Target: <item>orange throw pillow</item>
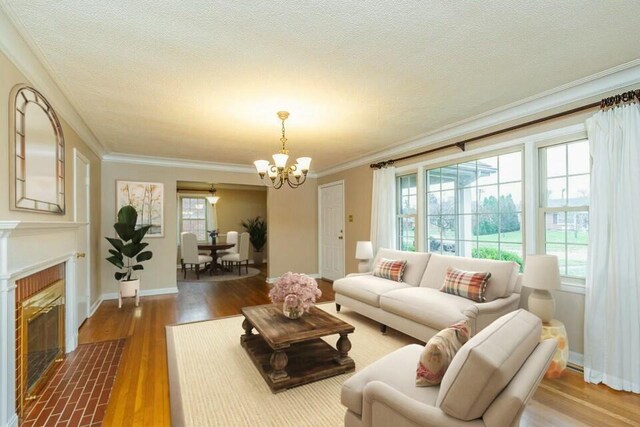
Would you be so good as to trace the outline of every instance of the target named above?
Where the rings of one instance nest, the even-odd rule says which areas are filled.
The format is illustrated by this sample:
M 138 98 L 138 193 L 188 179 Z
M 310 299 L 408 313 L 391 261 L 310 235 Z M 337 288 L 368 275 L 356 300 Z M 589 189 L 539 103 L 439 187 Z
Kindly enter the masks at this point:
M 445 279 L 440 291 L 451 294 L 460 296 L 478 302 L 485 302 L 485 293 L 488 282 L 491 276 L 491 272 L 477 272 L 461 270 L 449 267 L 446 273 Z

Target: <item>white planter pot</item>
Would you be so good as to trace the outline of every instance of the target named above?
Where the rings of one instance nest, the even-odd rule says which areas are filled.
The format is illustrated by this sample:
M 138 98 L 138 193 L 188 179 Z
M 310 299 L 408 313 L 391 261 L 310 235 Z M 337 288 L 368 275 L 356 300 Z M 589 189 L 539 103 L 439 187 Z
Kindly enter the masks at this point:
M 139 278 L 134 280 L 124 281 L 124 280 L 119 282 L 119 309 L 122 304 L 122 298 L 131 297 L 136 297 L 136 305 L 137 307 L 139 302 L 140 282 Z

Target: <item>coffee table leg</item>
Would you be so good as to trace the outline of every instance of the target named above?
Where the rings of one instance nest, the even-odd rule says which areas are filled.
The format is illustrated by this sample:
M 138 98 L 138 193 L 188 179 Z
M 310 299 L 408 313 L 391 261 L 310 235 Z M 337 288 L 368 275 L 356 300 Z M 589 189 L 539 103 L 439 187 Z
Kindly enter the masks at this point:
M 335 359 L 337 363 L 341 365 L 345 365 L 349 363 L 353 363 L 353 361 L 349 356 L 348 358 L 348 353 L 352 347 L 352 345 L 346 333 L 341 333 L 336 345 L 337 349 L 340 355 Z
M 274 382 L 284 381 L 290 379 L 285 369 L 288 362 L 288 358 L 285 352 L 281 350 L 277 350 L 271 355 L 270 362 L 273 371 L 269 375 L 270 379 Z
M 245 318 L 243 321 L 242 326 L 245 332 L 245 334 L 241 336 L 241 343 L 243 343 L 248 339 L 253 336 L 253 331 L 252 333 L 253 325 Z

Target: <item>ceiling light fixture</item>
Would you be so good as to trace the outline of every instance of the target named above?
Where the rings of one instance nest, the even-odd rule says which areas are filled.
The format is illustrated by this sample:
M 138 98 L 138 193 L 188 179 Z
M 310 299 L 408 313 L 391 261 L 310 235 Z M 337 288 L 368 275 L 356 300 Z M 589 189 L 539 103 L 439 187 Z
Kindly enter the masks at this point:
M 217 190 L 215 189 L 213 184 L 211 184 L 211 188 L 209 191 L 210 195 L 208 196 L 206 196 L 207 201 L 212 205 L 214 205 L 219 201 L 220 197 L 215 195 Z
M 270 184 L 267 180 L 267 184 L 276 189 L 280 188 L 286 183 L 290 187 L 295 189 L 305 182 L 310 167 L 311 157 L 301 157 L 296 159 L 296 164 L 287 167 L 287 163 L 289 156 L 289 152 L 286 148 L 285 125 L 285 120 L 289 117 L 289 113 L 285 111 L 279 111 L 277 114 L 282 123 L 282 136 L 280 140 L 282 144 L 282 149 L 277 153 L 273 155 L 274 164 L 270 164 L 268 160 L 258 160 L 254 162 L 257 171 L 263 182 L 266 175 L 270 178 Z

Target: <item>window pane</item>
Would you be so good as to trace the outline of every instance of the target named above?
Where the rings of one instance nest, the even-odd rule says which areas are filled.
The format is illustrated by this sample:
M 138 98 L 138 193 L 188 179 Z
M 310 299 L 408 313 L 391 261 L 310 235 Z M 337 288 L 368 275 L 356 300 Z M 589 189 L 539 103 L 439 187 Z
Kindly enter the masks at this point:
M 568 243 L 588 244 L 589 218 L 589 214 L 586 212 L 566 212 L 566 231 L 567 229 L 566 237 Z
M 479 242 L 477 249 L 473 251 L 472 256 L 473 258 L 492 259 L 498 259 L 499 255 L 499 244 L 495 243 Z
M 522 184 L 519 182 L 515 183 L 509 184 L 502 184 L 499 186 L 500 198 L 500 212 L 522 212 Z
M 475 241 L 460 241 L 459 240 L 457 250 L 458 248 L 458 256 L 469 257 L 473 257 L 474 250 L 475 251 L 477 251 L 478 243 Z
M 567 200 L 567 191 L 566 180 L 565 176 L 560 178 L 553 178 L 547 180 L 547 200 L 546 207 L 557 207 L 566 206 Z
M 477 215 L 460 215 L 458 223 L 459 239 L 471 241 L 477 239 Z
M 590 175 L 578 175 L 576 176 L 572 176 L 568 178 L 568 206 L 585 206 L 589 205 L 590 193 Z
M 508 244 L 500 243 L 500 260 L 516 262 L 520 266 L 520 270 L 522 273 L 524 264 L 522 256 L 523 252 L 522 244 L 518 244 L 506 243 Z
M 507 243 L 519 243 L 523 242 L 522 235 L 522 230 L 521 225 L 522 223 L 521 214 L 516 214 L 509 213 L 505 214 L 500 214 L 500 242 Z
M 590 161 L 589 144 L 587 140 L 568 144 L 568 172 L 570 175 L 590 173 Z
M 450 166 L 441 168 L 442 180 L 442 190 L 454 190 L 457 186 L 457 178 L 458 170 L 457 165 L 453 165 L 455 166 Z
M 399 218 L 400 226 L 400 249 L 407 251 L 415 251 L 415 217 L 403 217 Z
M 501 183 L 517 181 L 521 180 L 522 172 L 522 165 L 521 152 L 515 152 L 499 156 L 499 179 Z
M 498 157 L 491 157 L 483 159 L 477 161 L 478 185 L 482 185 L 493 184 L 497 183 L 498 173 Z
M 499 226 L 499 214 L 479 214 L 478 217 L 478 240 L 486 242 L 498 242 L 499 238 L 498 228 Z
M 477 187 L 467 187 L 458 190 L 458 204 L 460 213 L 477 213 Z
M 429 170 L 427 174 L 427 191 L 437 191 L 441 189 L 441 177 L 440 179 L 441 174 L 440 169 L 432 169 L 434 170 Z
M 566 240 L 566 212 L 555 212 L 553 213 L 545 213 L 545 224 L 546 234 L 545 238 L 547 243 L 564 243 Z
M 473 187 L 477 185 L 476 168 L 476 161 L 464 163 L 458 165 L 458 186 L 461 188 Z
M 455 190 L 450 190 L 448 191 L 442 191 L 441 196 L 442 197 L 441 212 L 443 214 L 456 214 L 455 195 Z
M 443 240 L 442 245 L 442 254 L 447 255 L 456 255 L 456 242 L 453 240 Z
M 479 200 L 479 204 L 478 208 L 480 213 L 498 213 L 498 185 L 491 185 L 493 186 L 478 187 Z
M 566 149 L 566 145 L 562 144 L 546 148 L 546 167 L 547 177 L 552 177 L 565 176 L 567 173 L 566 165 L 567 167 Z
M 567 245 L 567 275 L 577 277 L 586 277 L 588 246 L 584 245 Z
M 435 192 L 433 193 L 427 193 L 427 207 L 429 215 L 437 215 L 441 213 L 441 192 Z
M 442 225 L 442 229 L 443 239 L 456 239 L 457 235 L 456 233 L 457 227 L 457 216 L 453 215 L 443 215 L 441 217 Z
M 442 220 L 440 216 L 428 216 L 428 235 L 429 239 L 433 239 L 440 240 L 442 237 Z

